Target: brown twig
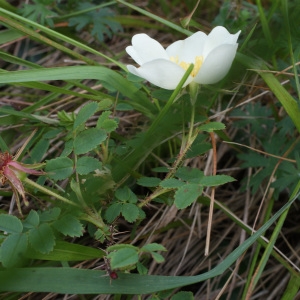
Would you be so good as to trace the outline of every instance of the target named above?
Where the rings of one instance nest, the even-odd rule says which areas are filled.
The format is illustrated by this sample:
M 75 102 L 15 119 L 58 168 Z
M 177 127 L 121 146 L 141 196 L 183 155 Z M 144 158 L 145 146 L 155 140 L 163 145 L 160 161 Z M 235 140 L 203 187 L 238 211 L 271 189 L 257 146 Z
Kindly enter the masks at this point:
M 207 230 L 206 241 L 205 252 L 205 256 L 208 256 L 209 252 L 210 243 L 210 239 L 212 223 L 213 212 L 215 193 L 215 187 L 212 187 L 211 196 L 210 206 L 209 211 L 208 221 Z M 211 141 L 212 145 L 213 153 L 213 162 L 212 171 L 213 175 L 216 175 L 217 167 L 217 158 L 216 141 L 215 137 L 214 132 L 210 132 Z

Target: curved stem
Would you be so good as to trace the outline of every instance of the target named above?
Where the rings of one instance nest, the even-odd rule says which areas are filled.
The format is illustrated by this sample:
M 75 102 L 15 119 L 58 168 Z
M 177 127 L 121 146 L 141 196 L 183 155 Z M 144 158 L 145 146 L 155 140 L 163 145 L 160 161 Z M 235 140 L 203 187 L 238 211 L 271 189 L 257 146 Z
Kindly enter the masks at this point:
M 144 137 L 140 139 L 139 143 L 133 151 L 126 157 L 126 161 L 125 163 L 119 160 L 118 161 L 118 171 L 114 175 L 114 179 L 118 184 L 119 186 L 129 177 L 130 173 L 134 170 L 141 164 L 144 159 L 154 148 L 156 143 L 155 139 L 159 138 L 159 134 L 157 134 L 157 129 L 164 126 L 163 121 L 171 106 L 174 102 L 179 94 L 184 84 L 190 75 L 195 65 L 191 64 L 180 81 L 178 85 L 170 97 L 165 105 L 154 120 L 150 126 Z M 150 139 L 153 142 L 149 143 Z
M 198 129 L 194 130 L 195 109 L 195 105 L 192 104 L 191 118 L 188 136 L 187 140 L 183 139 L 182 146 L 182 148 L 171 168 L 167 175 L 166 174 L 165 180 L 170 178 L 173 177 L 184 158 L 187 152 L 190 148 L 196 138 L 198 134 Z M 142 207 L 146 205 L 154 199 L 159 196 L 173 189 L 168 189 L 160 187 L 157 187 L 151 195 L 150 195 L 143 201 L 139 204 L 139 207 Z
M 28 178 L 25 178 L 23 181 L 27 184 L 50 196 L 51 196 L 73 206 L 77 206 L 78 208 L 78 204 L 75 203 L 64 197 L 63 197 L 56 193 L 40 185 L 33 181 Z

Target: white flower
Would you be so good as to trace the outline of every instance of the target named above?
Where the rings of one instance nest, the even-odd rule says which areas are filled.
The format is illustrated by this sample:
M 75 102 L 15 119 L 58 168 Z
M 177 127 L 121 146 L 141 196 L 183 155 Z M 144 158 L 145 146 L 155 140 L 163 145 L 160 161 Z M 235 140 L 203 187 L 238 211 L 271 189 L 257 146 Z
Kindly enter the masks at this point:
M 194 69 L 184 85 L 185 86 L 193 81 L 199 84 L 212 84 L 218 82 L 226 75 L 230 68 L 236 53 L 238 45 L 237 41 L 240 31 L 235 34 L 230 34 L 223 26 L 218 26 L 213 29 L 209 35 L 199 31 L 184 40 L 176 41 L 165 49 L 160 43 L 145 34 L 137 34 L 132 37 L 132 45 L 126 48 L 127 52 L 140 67 L 138 68 L 132 65 L 127 66 L 129 72 L 145 79 L 155 85 L 165 89 L 175 89 L 189 66 L 192 62 L 194 65 Z

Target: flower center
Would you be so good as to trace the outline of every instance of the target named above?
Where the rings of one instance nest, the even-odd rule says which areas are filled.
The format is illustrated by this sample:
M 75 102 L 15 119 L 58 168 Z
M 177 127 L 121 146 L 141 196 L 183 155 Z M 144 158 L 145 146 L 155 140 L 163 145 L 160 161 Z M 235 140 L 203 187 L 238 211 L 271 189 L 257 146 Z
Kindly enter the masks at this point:
M 194 63 L 194 67 L 190 75 L 193 77 L 195 77 L 199 71 L 203 63 L 203 56 L 196 56 L 195 59 Z M 174 57 L 173 55 L 170 59 L 171 61 L 176 63 L 177 64 L 185 70 L 187 70 L 191 63 L 188 63 L 183 61 L 179 62 L 179 60 L 178 56 Z

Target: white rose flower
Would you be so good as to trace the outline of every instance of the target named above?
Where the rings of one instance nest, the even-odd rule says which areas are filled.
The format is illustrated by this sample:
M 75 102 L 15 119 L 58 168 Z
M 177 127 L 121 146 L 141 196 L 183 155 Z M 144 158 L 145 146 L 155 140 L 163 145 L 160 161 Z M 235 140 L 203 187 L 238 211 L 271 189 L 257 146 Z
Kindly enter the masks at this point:
M 221 80 L 228 72 L 235 57 L 238 45 L 237 40 L 241 30 L 235 34 L 230 34 L 223 26 L 217 26 L 211 31 L 209 35 L 199 31 L 184 40 L 176 41 L 165 49 L 160 43 L 143 33 L 134 35 L 132 39 L 132 46 L 127 46 L 126 51 L 140 67 L 136 67 L 132 65 L 127 66 L 129 72 L 143 78 L 153 84 L 162 88 L 171 90 L 175 89 L 186 71 L 190 64 L 194 64 L 194 68 L 184 85 L 185 86 L 192 82 L 200 84 L 212 84 Z

